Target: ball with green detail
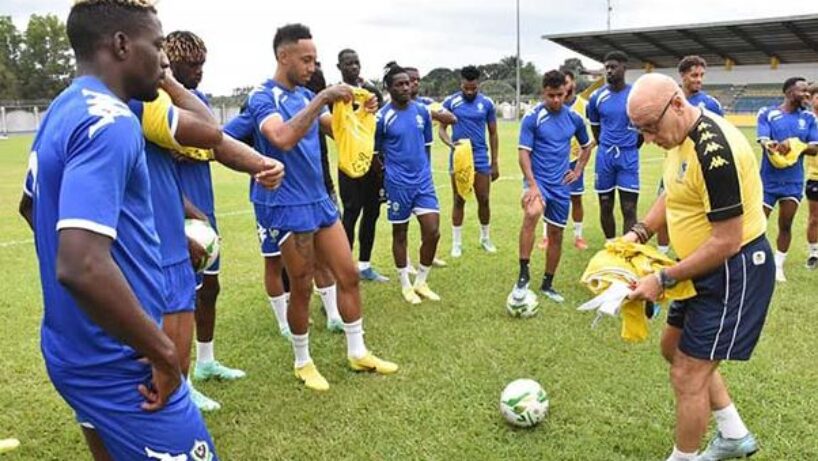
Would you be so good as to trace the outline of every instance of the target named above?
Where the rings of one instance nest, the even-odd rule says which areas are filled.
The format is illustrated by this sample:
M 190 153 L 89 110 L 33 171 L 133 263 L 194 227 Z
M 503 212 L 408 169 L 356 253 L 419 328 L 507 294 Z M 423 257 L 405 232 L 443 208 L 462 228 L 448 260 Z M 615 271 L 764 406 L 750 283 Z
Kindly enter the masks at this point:
M 201 273 L 215 262 L 219 255 L 220 249 L 220 238 L 208 222 L 196 219 L 185 219 L 185 233 L 188 238 L 196 242 L 206 250 L 207 257 L 203 259 L 201 264 L 196 269 L 197 273 Z
M 518 379 L 508 384 L 502 392 L 500 402 L 500 409 L 503 416 L 509 424 L 518 427 L 532 427 L 537 425 L 547 416 L 549 408 L 549 399 L 547 394 L 539 383 L 530 379 Z

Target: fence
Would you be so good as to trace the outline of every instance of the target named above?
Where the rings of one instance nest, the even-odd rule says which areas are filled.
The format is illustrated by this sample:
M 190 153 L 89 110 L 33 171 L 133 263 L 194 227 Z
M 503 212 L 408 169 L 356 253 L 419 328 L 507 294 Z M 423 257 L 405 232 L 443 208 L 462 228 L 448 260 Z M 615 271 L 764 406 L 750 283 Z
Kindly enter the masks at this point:
M 6 136 L 16 134 L 26 134 L 36 132 L 47 112 L 48 108 L 48 102 L 38 103 L 33 104 L 25 103 L 20 103 L 9 105 L 4 105 L 0 104 L 0 136 Z M 224 105 L 211 108 L 221 124 L 225 124 L 239 113 L 240 108 L 237 106 L 229 106 Z

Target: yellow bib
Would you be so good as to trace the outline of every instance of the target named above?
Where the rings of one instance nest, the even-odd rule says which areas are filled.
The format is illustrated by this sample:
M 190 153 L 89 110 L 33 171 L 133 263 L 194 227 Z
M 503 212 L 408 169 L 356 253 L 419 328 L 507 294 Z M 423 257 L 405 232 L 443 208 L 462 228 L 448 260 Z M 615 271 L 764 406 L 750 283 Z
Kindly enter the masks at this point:
M 376 126 L 376 120 L 375 115 L 366 111 L 364 105 L 373 95 L 367 90 L 360 88 L 353 88 L 353 100 L 358 106 L 357 110 L 353 109 L 353 102 L 337 102 L 333 105 L 332 124 L 333 135 L 338 151 L 338 165 L 340 170 L 349 177 L 356 178 L 363 176 L 370 169 L 374 153 L 374 142 Z
M 786 168 L 794 165 L 798 160 L 802 152 L 807 148 L 806 144 L 796 137 L 786 139 L 789 143 L 790 149 L 787 154 L 772 153 L 768 148 L 766 151 L 768 158 L 773 167 L 781 169 Z
M 169 95 L 165 91 L 160 89 L 158 97 L 154 100 L 143 104 L 142 123 L 143 133 L 146 139 L 162 148 L 173 151 L 192 160 L 203 161 L 212 161 L 215 157 L 213 150 L 184 146 L 180 145 L 174 137 L 178 114 Z
M 457 192 L 464 200 L 471 196 L 473 189 L 475 172 L 472 146 L 469 139 L 463 139 L 456 142 L 453 157 L 453 173 Z

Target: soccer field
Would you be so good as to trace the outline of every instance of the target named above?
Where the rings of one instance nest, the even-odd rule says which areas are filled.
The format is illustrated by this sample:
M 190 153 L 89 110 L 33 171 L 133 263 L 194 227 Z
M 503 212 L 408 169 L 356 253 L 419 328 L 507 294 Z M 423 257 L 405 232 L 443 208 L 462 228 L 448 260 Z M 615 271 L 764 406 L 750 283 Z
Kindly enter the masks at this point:
M 475 200 L 468 201 L 462 259 L 449 259 L 451 200 L 446 154 L 438 141 L 434 150 L 434 173 L 442 208 L 440 254 L 450 266 L 433 270 L 429 283 L 444 300 L 412 307 L 402 301 L 390 251 L 391 231 L 382 212 L 372 264 L 393 280 L 384 285 L 362 284 L 367 344 L 374 352 L 401 365 L 399 373 L 390 378 L 348 371 L 344 336 L 326 332 L 318 298 L 313 298 L 312 356 L 332 388 L 325 395 L 307 391 L 292 375 L 292 347 L 280 337 L 261 282 L 262 266 L 245 177 L 216 166 L 214 173 L 219 223 L 223 238 L 222 291 L 218 306 L 216 355 L 223 363 L 247 370 L 248 378 L 234 383 L 203 383 L 197 387 L 223 404 L 223 410 L 205 415 L 222 460 L 412 459 L 469 460 L 526 459 L 599 461 L 663 459 L 673 447 L 674 404 L 666 366 L 659 354 L 658 342 L 665 315 L 650 325 L 650 340 L 634 346 L 619 339 L 619 321 L 607 319 L 592 331 L 592 315 L 577 312 L 574 308 L 589 298 L 589 292 L 577 282 L 590 256 L 603 245 L 594 194 L 586 193 L 585 232 L 592 249 L 582 253 L 572 247 L 569 227 L 555 287 L 566 296 L 566 304 L 556 305 L 541 297 L 541 312 L 532 319 L 513 319 L 506 314 L 503 303 L 517 276 L 517 237 L 522 216 L 519 209 L 520 175 L 517 163 L 517 124 L 501 122 L 501 177 L 492 187 L 492 234 L 500 252 L 491 256 L 479 250 Z M 89 459 L 70 409 L 59 397 L 46 376 L 38 344 L 42 304 L 32 236 L 17 212 L 31 136 L 0 140 L 0 313 L 4 325 L 0 339 L 0 438 L 18 437 L 23 447 L 0 458 L 11 460 Z M 762 339 L 751 362 L 725 364 L 722 369 L 740 412 L 762 445 L 758 460 L 818 460 L 818 368 L 815 364 L 817 314 L 815 274 L 804 269 L 806 205 L 796 219 L 793 243 L 786 269 L 789 282 L 778 285 Z M 498 413 L 499 395 L 506 383 L 519 377 L 539 380 L 551 398 L 551 414 L 542 425 L 530 430 L 512 430 Z M 641 217 L 654 198 L 663 156 L 653 146 L 643 150 Z M 543 253 L 535 251 L 531 272 L 536 282 L 543 269 Z M 419 227 L 410 226 L 412 260 L 417 261 Z M 593 173 L 586 175 L 586 189 L 591 192 Z

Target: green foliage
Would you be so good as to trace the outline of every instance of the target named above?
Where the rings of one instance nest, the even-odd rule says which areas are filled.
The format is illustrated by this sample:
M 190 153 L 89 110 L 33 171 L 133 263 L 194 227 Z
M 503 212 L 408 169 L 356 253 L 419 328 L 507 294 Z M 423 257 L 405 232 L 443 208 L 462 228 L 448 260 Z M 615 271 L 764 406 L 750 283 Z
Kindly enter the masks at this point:
M 5 99 L 12 99 L 19 96 L 19 82 L 18 77 L 19 73 L 18 64 L 21 41 L 19 32 L 9 16 L 0 16 L 0 100 Z
M 24 37 L 24 46 L 20 52 L 19 67 L 21 94 L 22 98 L 29 99 L 52 98 L 69 85 L 73 74 L 72 54 L 66 33 L 65 24 L 52 14 L 42 16 L 34 14 L 30 18 Z
M 205 416 L 222 460 L 460 460 L 641 461 L 665 459 L 673 444 L 674 407 L 667 366 L 659 354 L 659 340 L 665 317 L 651 323 L 649 341 L 634 346 L 619 340 L 619 321 L 608 319 L 591 330 L 591 316 L 574 311 L 591 294 L 577 282 L 590 256 L 605 243 L 598 224 L 597 200 L 592 191 L 593 163 L 586 169 L 585 232 L 592 249 L 581 253 L 571 246 L 571 225 L 566 231 L 563 255 L 554 285 L 566 296 L 566 304 L 556 305 L 541 297 L 541 313 L 528 320 L 510 318 L 503 307 L 516 278 L 521 186 L 516 152 L 518 125 L 499 122 L 501 179 L 492 184 L 492 235 L 500 253 L 491 256 L 478 249 L 479 232 L 475 200 L 467 201 L 463 258 L 449 259 L 452 192 L 447 171 L 448 153 L 438 141 L 433 149 L 434 177 L 441 204 L 440 255 L 450 266 L 433 270 L 428 281 L 443 301 L 410 306 L 402 301 L 396 278 L 384 285 L 361 283 L 367 345 L 377 354 L 401 364 L 400 372 L 387 378 L 348 371 L 344 336 L 327 332 L 317 296 L 312 303 L 313 326 L 310 340 L 313 359 L 332 386 L 324 395 L 305 390 L 292 375 L 292 347 L 279 336 L 262 283 L 262 266 L 251 207 L 247 200 L 247 176 L 213 166 L 223 253 L 216 339 L 216 357 L 225 364 L 247 370 L 247 379 L 232 383 L 196 383 L 197 388 L 224 404 L 221 411 Z M 4 330 L 0 338 L 0 438 L 18 437 L 23 447 L 0 457 L 3 461 L 90 459 L 72 413 L 48 381 L 39 347 L 42 301 L 31 233 L 16 213 L 31 137 L 14 137 L 0 143 L 0 310 Z M 806 202 L 796 218 L 787 266 L 788 283 L 778 285 L 761 340 L 751 361 L 720 366 L 744 419 L 763 445 L 754 460 L 818 460 L 815 430 L 818 425 L 818 369 L 815 365 L 815 327 L 818 317 L 814 302 L 816 273 L 804 270 Z M 540 381 L 550 397 L 550 416 L 532 430 L 511 429 L 498 412 L 500 394 L 505 385 L 520 377 Z M 641 155 L 643 194 L 640 204 L 640 217 L 652 203 L 663 156 L 655 147 L 646 147 Z M 390 226 L 381 215 L 372 264 L 386 275 L 394 276 Z M 418 227 L 413 221 L 409 231 L 411 260 L 417 263 Z M 544 264 L 542 251 L 534 251 L 531 271 L 538 275 Z M 777 236 L 775 211 L 770 220 L 769 239 Z

